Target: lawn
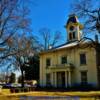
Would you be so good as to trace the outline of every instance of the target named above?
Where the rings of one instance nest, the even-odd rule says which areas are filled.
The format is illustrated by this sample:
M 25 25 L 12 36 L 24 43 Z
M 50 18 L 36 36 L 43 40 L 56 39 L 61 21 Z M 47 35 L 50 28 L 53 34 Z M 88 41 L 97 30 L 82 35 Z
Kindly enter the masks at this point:
M 96 99 L 95 98 L 95 97 L 100 96 L 100 91 L 97 91 L 83 92 L 78 91 L 80 92 L 53 92 L 41 91 L 37 91 L 22 93 L 10 93 L 9 89 L 3 89 L 1 94 L 0 95 L 0 100 L 35 100 L 35 99 L 34 98 L 34 97 L 38 98 L 36 100 L 49 100 L 53 99 L 52 100 L 100 100 L 100 98 Z M 59 98 L 61 99 L 54 99 L 55 98 L 51 99 L 53 98 L 49 99 L 51 98 L 49 97 L 56 97 L 54 96 L 58 97 L 62 97 L 64 99 Z M 43 99 L 43 98 L 47 97 L 49 98 L 47 99 Z M 39 98 L 40 98 L 42 99 L 38 99 Z M 77 99 L 74 99 L 75 98 Z

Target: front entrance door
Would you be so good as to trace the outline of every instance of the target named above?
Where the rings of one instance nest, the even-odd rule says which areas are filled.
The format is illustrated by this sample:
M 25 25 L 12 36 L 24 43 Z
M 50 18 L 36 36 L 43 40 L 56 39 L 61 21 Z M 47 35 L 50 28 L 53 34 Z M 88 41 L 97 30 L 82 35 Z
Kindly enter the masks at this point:
M 65 87 L 65 72 L 57 72 L 57 87 Z

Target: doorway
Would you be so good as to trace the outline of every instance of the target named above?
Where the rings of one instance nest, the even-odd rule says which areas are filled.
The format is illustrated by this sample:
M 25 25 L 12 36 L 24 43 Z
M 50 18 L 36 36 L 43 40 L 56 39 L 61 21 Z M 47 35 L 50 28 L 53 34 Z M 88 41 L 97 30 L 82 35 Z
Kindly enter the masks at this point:
M 57 72 L 57 87 L 62 88 L 66 87 L 65 86 L 65 72 Z

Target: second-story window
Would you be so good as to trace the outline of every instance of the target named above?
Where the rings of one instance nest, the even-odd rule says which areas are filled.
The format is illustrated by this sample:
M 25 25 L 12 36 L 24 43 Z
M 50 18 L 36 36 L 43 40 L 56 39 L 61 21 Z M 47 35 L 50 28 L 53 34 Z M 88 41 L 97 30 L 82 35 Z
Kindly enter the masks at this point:
M 61 58 L 61 64 L 66 64 L 67 62 L 67 58 L 68 57 L 64 56 L 62 57 Z
M 51 64 L 51 60 L 52 59 L 48 58 L 46 60 L 46 67 L 50 66 Z
M 80 54 L 80 64 L 83 65 L 84 64 L 85 66 L 86 62 L 86 54 L 84 53 L 82 54 Z

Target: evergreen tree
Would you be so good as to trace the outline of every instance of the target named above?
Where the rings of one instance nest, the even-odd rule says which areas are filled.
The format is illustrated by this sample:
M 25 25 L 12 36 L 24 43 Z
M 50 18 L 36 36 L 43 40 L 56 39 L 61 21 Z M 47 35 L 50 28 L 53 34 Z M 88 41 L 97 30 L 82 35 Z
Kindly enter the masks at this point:
M 9 84 L 10 83 L 15 83 L 16 79 L 16 77 L 15 73 L 12 72 L 10 76 Z
M 29 58 L 29 67 L 26 67 L 25 72 L 25 79 L 28 80 L 39 80 L 39 57 L 38 56 L 34 56 L 34 57 Z

